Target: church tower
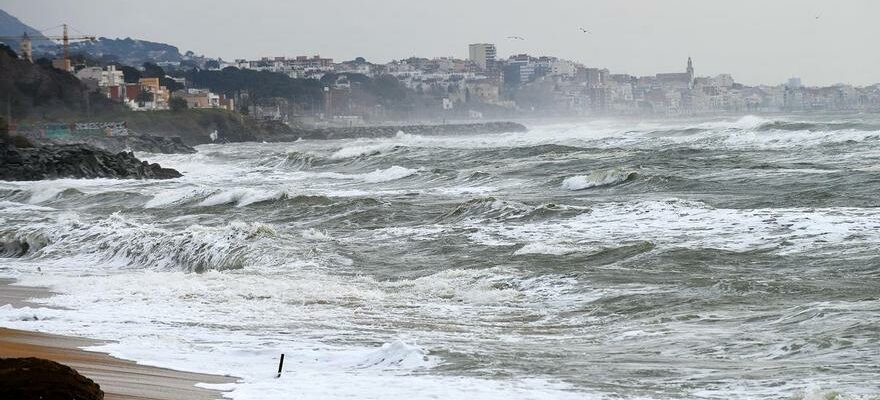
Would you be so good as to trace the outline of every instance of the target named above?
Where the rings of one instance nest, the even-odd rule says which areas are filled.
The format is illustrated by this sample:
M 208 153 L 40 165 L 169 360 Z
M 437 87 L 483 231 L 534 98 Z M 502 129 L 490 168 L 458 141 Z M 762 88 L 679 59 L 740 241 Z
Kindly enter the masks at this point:
M 22 58 L 23 58 L 29 62 L 33 63 L 32 50 L 32 45 L 31 40 L 27 33 L 25 32 L 22 37 L 20 41 L 21 53 Z
M 689 56 L 687 62 L 687 67 L 686 71 L 692 81 L 694 78 L 694 69 L 693 65 L 692 60 Z

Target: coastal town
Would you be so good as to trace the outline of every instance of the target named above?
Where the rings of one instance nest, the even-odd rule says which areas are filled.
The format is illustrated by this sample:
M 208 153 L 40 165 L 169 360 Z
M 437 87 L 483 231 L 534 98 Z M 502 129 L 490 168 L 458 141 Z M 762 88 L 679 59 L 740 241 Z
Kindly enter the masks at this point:
M 880 85 L 863 87 L 841 84 L 825 87 L 812 87 L 802 84 L 798 77 L 776 85 L 745 86 L 728 73 L 701 77 L 692 58 L 682 59 L 682 71 L 657 73 L 649 76 L 634 76 L 555 57 L 519 54 L 499 58 L 496 44 L 477 43 L 467 46 L 467 58 L 445 57 L 424 58 L 414 57 L 382 63 L 372 63 L 362 58 L 338 62 L 322 56 L 265 57 L 255 60 L 205 60 L 195 68 L 219 71 L 229 68 L 277 73 L 292 78 L 324 82 L 322 103 L 311 111 L 322 118 L 360 122 L 381 117 L 382 110 L 371 104 L 354 105 L 350 98 L 357 97 L 358 85 L 351 77 L 358 76 L 373 79 L 390 77 L 411 92 L 432 98 L 438 115 L 443 112 L 461 118 L 478 118 L 516 114 L 538 114 L 548 116 L 684 116 L 743 113 L 868 111 L 880 108 Z M 189 107 L 235 109 L 235 98 L 242 94 L 214 93 L 206 88 L 192 87 L 192 82 L 171 76 L 182 88 L 172 93 L 155 78 L 145 78 L 136 83 L 123 83 L 122 73 L 111 65 L 104 68 L 92 67 L 79 69 L 75 74 L 82 80 L 101 90 L 109 98 L 126 102 L 135 110 L 167 109 L 173 97 L 184 99 Z M 281 99 L 262 99 L 260 104 L 251 105 L 250 110 L 259 117 L 289 120 L 295 115 L 304 116 L 304 110 L 288 110 L 289 101 Z M 171 71 L 180 70 L 181 62 L 164 62 L 157 65 Z M 144 101 L 137 101 L 141 92 L 152 94 Z
M 462 44 L 461 56 L 417 57 L 387 61 L 369 61 L 362 57 L 344 61 L 319 55 L 276 56 L 229 60 L 198 55 L 190 51 L 180 54 L 175 46 L 138 40 L 69 36 L 64 24 L 64 48 L 53 42 L 37 46 L 39 32 L 1 38 L 19 59 L 73 73 L 88 90 L 134 111 L 197 109 L 217 109 L 246 114 L 258 120 L 275 121 L 294 126 L 358 126 L 393 121 L 432 121 L 502 119 L 525 117 L 685 117 L 690 116 L 814 112 L 866 112 L 880 109 L 880 84 L 860 87 L 844 83 L 817 88 L 794 78 L 776 84 L 745 85 L 729 73 L 700 74 L 699 61 L 681 54 L 681 70 L 638 76 L 548 55 L 518 54 L 502 55 L 503 48 L 493 43 Z M 140 57 L 121 57 L 134 49 L 145 49 Z

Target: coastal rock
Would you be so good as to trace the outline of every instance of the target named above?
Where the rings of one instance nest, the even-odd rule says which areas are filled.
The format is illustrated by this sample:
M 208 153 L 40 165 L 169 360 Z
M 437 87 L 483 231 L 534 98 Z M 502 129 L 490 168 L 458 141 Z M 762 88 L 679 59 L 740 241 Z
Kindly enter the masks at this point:
M 36 358 L 0 358 L 0 399 L 33 400 L 101 400 L 105 397 L 99 385 L 90 379 L 83 376 L 73 369 L 57 362 Z
M 323 140 L 336 139 L 361 138 L 392 137 L 399 132 L 416 135 L 458 135 L 516 132 L 524 132 L 528 129 L 519 123 L 509 122 L 488 122 L 482 123 L 431 125 L 366 126 L 362 127 L 327 128 L 311 129 L 293 129 L 293 133 L 285 135 L 272 135 L 263 137 L 260 139 L 269 142 L 286 142 L 301 139 Z
M 33 145 L 23 140 L 0 140 L 0 180 L 15 181 L 24 181 L 63 178 L 113 178 L 136 179 L 170 179 L 183 176 L 177 171 L 139 160 L 130 152 L 113 153 L 82 144 L 68 145 Z
M 184 143 L 180 137 L 169 137 L 145 135 L 131 135 L 127 136 L 122 136 L 108 137 L 104 136 L 96 137 L 80 137 L 68 139 L 56 139 L 46 140 L 42 143 L 55 144 L 85 144 L 114 153 L 127 151 L 168 154 L 191 154 L 197 152 L 194 148 Z

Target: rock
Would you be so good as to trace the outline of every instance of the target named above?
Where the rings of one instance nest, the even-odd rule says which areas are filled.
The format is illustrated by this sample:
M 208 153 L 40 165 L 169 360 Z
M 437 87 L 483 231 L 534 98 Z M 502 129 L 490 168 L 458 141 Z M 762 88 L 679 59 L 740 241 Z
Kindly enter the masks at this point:
M 490 122 L 486 123 L 431 125 L 376 126 L 360 127 L 305 129 L 293 129 L 293 134 L 281 135 L 272 135 L 259 138 L 268 142 L 286 142 L 304 139 L 322 140 L 373 137 L 391 137 L 402 131 L 408 134 L 423 135 L 453 135 L 516 132 L 524 132 L 528 129 L 520 124 L 512 122 Z
M 130 135 L 128 136 L 116 136 L 112 137 L 102 136 L 86 136 L 74 137 L 63 139 L 44 139 L 41 143 L 50 144 L 87 144 L 105 150 L 112 152 L 133 151 L 140 152 L 170 154 L 188 154 L 197 153 L 194 148 L 185 144 L 179 137 L 170 137 L 143 135 Z
M 90 379 L 83 376 L 73 369 L 62 364 L 49 360 L 34 358 L 9 358 L 0 360 L 0 399 L 35 400 L 103 400 L 104 394 L 99 385 Z
M 72 144 L 68 145 L 50 144 L 36 145 L 29 147 L 19 147 L 6 138 L 0 138 L 0 180 L 15 181 L 23 181 L 65 178 L 112 178 L 135 179 L 170 179 L 182 176 L 178 171 L 141 161 L 130 152 L 113 153 L 83 144 Z

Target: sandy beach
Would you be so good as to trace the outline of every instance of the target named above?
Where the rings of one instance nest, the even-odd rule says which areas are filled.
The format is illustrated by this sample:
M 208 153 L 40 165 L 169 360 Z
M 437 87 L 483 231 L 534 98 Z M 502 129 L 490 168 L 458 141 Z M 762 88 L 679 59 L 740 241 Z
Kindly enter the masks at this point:
M 102 343 L 88 339 L 9 329 L 0 327 L 0 358 L 37 357 L 56 361 L 69 366 L 99 384 L 107 400 L 201 400 L 218 399 L 222 397 L 221 392 L 196 387 L 196 383 L 206 383 L 217 384 L 234 382 L 236 378 L 184 372 L 140 365 L 130 361 L 118 359 L 104 353 L 80 350 L 84 347 Z M 52 295 L 44 288 L 36 288 L 11 286 L 12 280 L 0 280 L 0 305 L 11 304 L 15 307 L 33 305 L 26 300 Z

